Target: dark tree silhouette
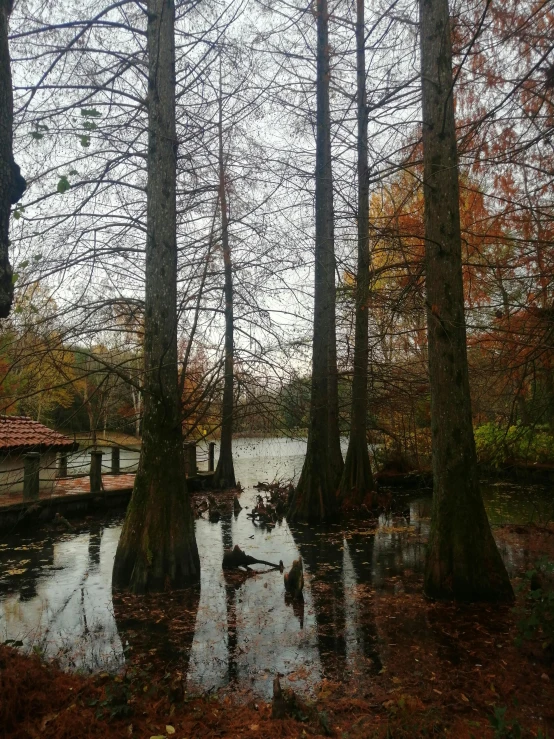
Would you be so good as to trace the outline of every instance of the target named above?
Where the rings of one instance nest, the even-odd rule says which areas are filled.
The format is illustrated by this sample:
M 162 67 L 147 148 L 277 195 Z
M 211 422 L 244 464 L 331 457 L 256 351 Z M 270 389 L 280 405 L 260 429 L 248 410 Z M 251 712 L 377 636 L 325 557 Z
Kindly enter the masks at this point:
M 357 18 L 356 22 L 358 133 L 357 149 L 358 189 L 358 255 L 357 259 L 354 364 L 352 391 L 352 405 L 349 443 L 339 490 L 340 500 L 344 503 L 359 505 L 367 493 L 373 490 L 374 486 L 367 443 L 367 420 L 368 398 L 367 386 L 369 347 L 368 338 L 368 311 L 370 270 L 369 247 L 369 181 L 367 127 L 365 37 L 364 0 L 357 0 Z
M 328 520 L 336 510 L 336 470 L 331 470 L 329 447 L 329 391 L 330 341 L 335 332 L 333 324 L 334 304 L 333 204 L 333 194 L 330 137 L 329 80 L 330 75 L 327 0 L 317 0 L 317 112 L 315 195 L 316 222 L 315 227 L 315 281 L 312 379 L 307 451 L 301 475 L 293 497 L 288 515 L 289 521 L 300 520 Z
M 434 484 L 432 516 L 425 575 L 425 591 L 429 596 L 465 600 L 513 600 L 513 591 L 507 573 L 493 538 L 480 491 L 473 431 L 468 371 L 462 274 L 458 163 L 453 96 L 452 51 L 448 0 L 420 0 L 421 64 L 423 119 L 426 290 Z
M 144 356 L 145 368 L 143 434 L 140 460 L 132 496 L 116 553 L 113 576 L 113 586 L 138 593 L 175 589 L 200 580 L 200 566 L 194 531 L 194 524 L 186 487 L 178 377 L 177 338 L 176 144 L 175 115 L 175 84 L 174 5 L 172 0 L 150 0 L 148 21 L 148 56 L 149 60 L 148 111 L 149 116 L 146 273 L 144 332 Z

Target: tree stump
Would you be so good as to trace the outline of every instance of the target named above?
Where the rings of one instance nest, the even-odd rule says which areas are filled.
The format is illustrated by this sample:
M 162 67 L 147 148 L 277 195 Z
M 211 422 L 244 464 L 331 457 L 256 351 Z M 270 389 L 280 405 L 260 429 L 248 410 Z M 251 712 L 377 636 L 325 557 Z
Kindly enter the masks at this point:
M 294 599 L 297 600 L 303 599 L 303 588 L 304 584 L 303 571 L 303 564 L 302 557 L 300 557 L 296 560 L 294 560 L 290 571 L 284 575 L 284 583 L 286 592 Z

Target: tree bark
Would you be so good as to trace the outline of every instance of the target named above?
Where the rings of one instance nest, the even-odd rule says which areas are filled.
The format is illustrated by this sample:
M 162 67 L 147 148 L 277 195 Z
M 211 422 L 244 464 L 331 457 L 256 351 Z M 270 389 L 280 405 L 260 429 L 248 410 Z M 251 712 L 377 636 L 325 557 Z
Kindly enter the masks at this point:
M 6 318 L 9 314 L 13 299 L 12 269 L 9 260 L 9 223 L 11 207 L 13 148 L 13 97 L 10 59 L 8 37 L 8 25 L 11 6 L 11 0 L 0 0 L 0 318 Z
M 338 489 L 344 466 L 341 448 L 340 435 L 340 421 L 338 387 L 337 349 L 336 344 L 336 295 L 335 280 L 336 264 L 333 247 L 330 254 L 330 273 L 332 277 L 330 288 L 330 296 L 331 308 L 328 371 L 328 444 L 330 479 L 333 493 Z M 332 222 L 332 243 L 334 246 L 334 226 Z M 329 138 L 329 150 L 328 155 L 330 160 L 331 155 Z
M 322 84 L 326 85 L 326 101 L 324 105 L 325 118 L 323 122 L 322 131 L 326 168 L 323 185 L 328 189 L 327 198 L 329 205 L 329 221 L 327 239 L 327 255 L 329 262 L 327 275 L 330 307 L 330 315 L 329 319 L 330 329 L 328 353 L 328 447 L 330 483 L 333 495 L 337 491 L 340 481 L 344 465 L 341 448 L 338 385 L 337 351 L 336 340 L 336 287 L 335 283 L 336 263 L 334 248 L 334 225 L 331 132 L 329 96 L 330 61 L 329 56 L 329 47 L 328 42 L 323 49 L 323 53 L 326 57 L 325 62 L 327 69 L 327 74 L 323 77 Z
M 217 489 L 235 488 L 236 483 L 233 460 L 232 445 L 234 402 L 234 315 L 232 261 L 229 240 L 229 229 L 225 177 L 225 166 L 223 142 L 223 130 L 222 91 L 220 87 L 218 132 L 219 144 L 219 199 L 221 211 L 221 234 L 224 265 L 225 328 L 224 386 L 222 404 L 222 420 L 219 457 L 213 480 L 213 487 Z
M 145 365 L 143 430 L 141 454 L 132 495 L 115 558 L 113 586 L 138 593 L 176 589 L 199 580 L 200 566 L 194 531 L 194 524 L 186 487 L 178 378 L 177 339 L 177 255 L 176 222 L 176 170 L 177 146 L 175 122 L 175 87 L 174 0 L 149 0 L 147 37 L 149 66 L 148 97 L 149 132 L 148 149 L 147 220 L 144 356 Z
M 453 96 L 452 55 L 448 0 L 420 0 L 425 218 L 425 247 L 426 283 L 434 486 L 432 515 L 425 574 L 425 592 L 432 597 L 473 601 L 513 600 L 513 590 L 492 535 L 480 491 L 473 433 L 467 357 L 462 274 L 458 168 Z
M 332 329 L 332 315 L 331 284 L 334 290 L 334 273 L 330 272 L 334 263 L 333 248 L 333 200 L 330 144 L 329 79 L 330 75 L 328 33 L 328 17 L 327 0 L 317 0 L 317 90 L 315 200 L 315 274 L 313 351 L 310 414 L 306 455 L 302 471 L 288 513 L 288 520 L 325 520 L 333 516 L 336 510 L 336 497 L 329 466 L 329 421 L 328 417 L 329 347 Z
M 364 0 L 357 0 L 356 38 L 357 50 L 357 90 L 358 140 L 357 144 L 358 192 L 358 242 L 356 296 L 354 362 L 352 394 L 351 428 L 347 453 L 339 490 L 339 498 L 343 504 L 360 505 L 367 493 L 373 490 L 374 486 L 367 443 L 367 414 L 368 398 L 367 385 L 369 352 L 368 329 L 369 275 L 370 268 L 369 245 L 369 179 L 368 160 L 366 84 L 365 37 Z

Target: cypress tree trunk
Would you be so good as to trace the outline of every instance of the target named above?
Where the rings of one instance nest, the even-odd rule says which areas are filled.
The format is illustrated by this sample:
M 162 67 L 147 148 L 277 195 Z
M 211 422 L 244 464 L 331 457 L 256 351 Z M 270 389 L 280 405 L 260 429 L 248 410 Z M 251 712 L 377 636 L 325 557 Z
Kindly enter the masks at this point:
M 219 141 L 219 199 L 221 211 L 222 245 L 224 264 L 225 327 L 225 335 L 224 386 L 222 406 L 222 420 L 219 457 L 213 480 L 213 487 L 222 489 L 236 487 L 232 450 L 233 418 L 234 344 L 233 283 L 231 253 L 229 241 L 228 220 L 225 180 L 225 167 L 223 145 L 222 92 L 220 88 L 218 133 Z
M 366 494 L 374 489 L 367 442 L 367 410 L 368 400 L 367 385 L 369 346 L 368 341 L 369 262 L 369 183 L 367 126 L 365 41 L 364 0 L 357 0 L 356 40 L 357 52 L 358 140 L 357 144 L 358 166 L 358 257 L 357 264 L 354 366 L 352 392 L 351 430 L 345 464 L 340 484 L 339 497 L 343 504 L 360 505 Z
M 333 308 L 331 297 L 331 285 L 334 290 L 333 221 L 333 198 L 330 147 L 329 76 L 328 15 L 327 0 L 317 0 L 317 112 L 315 194 L 315 266 L 313 350 L 310 416 L 306 456 L 301 474 L 288 514 L 288 520 L 326 520 L 336 512 L 336 499 L 334 482 L 331 478 L 329 460 L 329 420 L 328 416 L 329 346 L 331 337 Z
M 480 492 L 473 432 L 467 358 L 462 275 L 458 169 L 453 97 L 452 56 L 448 0 L 420 0 L 425 217 L 425 245 L 427 312 L 434 484 L 432 518 L 425 573 L 425 592 L 433 597 L 467 600 L 512 600 L 514 592 L 492 535 Z
M 0 318 L 6 318 L 9 314 L 13 298 L 12 271 L 9 260 L 9 226 L 11 199 L 13 151 L 13 98 L 8 36 L 8 24 L 11 7 L 11 0 L 0 0 Z
M 325 148 L 325 161 L 327 165 L 324 175 L 324 186 L 329 189 L 327 196 L 329 204 L 329 230 L 327 238 L 327 256 L 329 260 L 328 273 L 328 282 L 330 309 L 330 329 L 328 355 L 328 449 L 330 482 L 333 494 L 336 494 L 340 481 L 344 465 L 340 441 L 337 355 L 336 336 L 336 288 L 335 284 L 336 262 L 334 250 L 334 225 L 331 133 L 329 95 L 328 89 L 330 73 L 328 40 L 322 51 L 326 57 L 325 61 L 327 72 L 321 83 L 327 87 L 326 93 L 327 99 L 324 106 L 325 118 L 322 128 L 323 144 Z
M 330 270 L 332 277 L 330 288 L 331 314 L 330 325 L 328 384 L 328 443 L 330 480 L 333 492 L 338 489 L 344 465 L 341 448 L 340 439 L 338 384 L 337 352 L 336 341 L 336 296 L 335 281 L 336 263 L 333 249 L 330 255 L 331 263 Z M 334 246 L 334 228 L 332 223 L 333 230 L 332 235 L 332 243 Z M 331 155 L 329 137 L 329 160 Z
M 177 146 L 175 124 L 175 87 L 174 0 L 148 0 L 148 49 L 149 67 L 148 100 L 149 131 L 148 148 L 147 221 L 144 356 L 145 366 L 143 433 L 140 461 L 131 498 L 116 555 L 113 576 L 113 587 L 140 593 L 176 589 L 199 580 L 200 568 L 192 515 L 186 488 L 177 362 L 177 253 L 176 230 L 176 168 Z

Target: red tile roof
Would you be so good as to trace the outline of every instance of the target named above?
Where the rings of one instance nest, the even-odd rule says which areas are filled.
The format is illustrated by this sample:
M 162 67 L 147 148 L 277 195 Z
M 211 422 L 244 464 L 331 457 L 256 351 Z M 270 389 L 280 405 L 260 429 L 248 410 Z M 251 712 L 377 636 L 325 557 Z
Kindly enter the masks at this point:
M 27 417 L 21 416 L 0 416 L 0 453 L 11 451 L 54 451 L 63 450 L 70 451 L 79 447 L 73 440 Z

